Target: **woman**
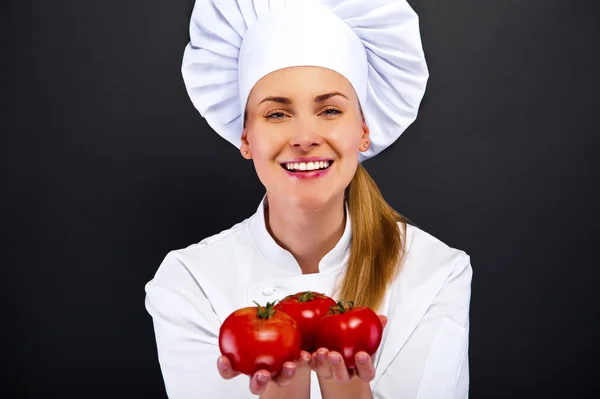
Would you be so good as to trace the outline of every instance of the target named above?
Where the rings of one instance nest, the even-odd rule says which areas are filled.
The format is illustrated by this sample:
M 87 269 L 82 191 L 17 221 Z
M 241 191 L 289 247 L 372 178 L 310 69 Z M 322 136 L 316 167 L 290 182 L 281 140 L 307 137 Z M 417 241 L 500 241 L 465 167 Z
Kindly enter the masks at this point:
M 251 160 L 267 192 L 254 215 L 229 229 L 186 248 L 170 252 L 146 287 L 146 308 L 153 318 L 158 355 L 169 398 L 244 398 L 259 394 L 261 398 L 468 398 L 468 343 L 471 272 L 470 257 L 411 225 L 385 202 L 378 188 L 359 162 L 377 154 L 395 141 L 416 116 L 428 75 L 420 41 L 417 17 L 404 0 L 271 1 L 197 1 L 192 15 L 191 40 L 184 55 L 183 76 L 192 101 L 214 130 L 237 147 L 244 158 Z M 288 362 L 274 380 L 262 369 L 248 380 L 233 370 L 227 358 L 219 355 L 218 340 L 219 326 L 230 313 L 239 308 L 278 299 L 303 290 L 319 291 L 338 299 L 349 299 L 378 311 L 385 326 L 382 342 L 373 358 L 364 352 L 356 354 L 357 372 L 350 376 L 340 355 L 323 347 L 313 354 L 303 352 L 297 362 Z

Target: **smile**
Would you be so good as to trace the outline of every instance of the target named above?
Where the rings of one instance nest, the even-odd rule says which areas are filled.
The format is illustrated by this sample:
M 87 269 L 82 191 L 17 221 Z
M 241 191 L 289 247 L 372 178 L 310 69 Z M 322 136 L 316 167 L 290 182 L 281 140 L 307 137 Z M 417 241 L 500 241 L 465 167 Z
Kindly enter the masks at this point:
M 307 172 L 325 170 L 329 168 L 334 161 L 316 161 L 314 162 L 285 163 L 281 164 L 282 167 L 288 171 L 293 172 Z

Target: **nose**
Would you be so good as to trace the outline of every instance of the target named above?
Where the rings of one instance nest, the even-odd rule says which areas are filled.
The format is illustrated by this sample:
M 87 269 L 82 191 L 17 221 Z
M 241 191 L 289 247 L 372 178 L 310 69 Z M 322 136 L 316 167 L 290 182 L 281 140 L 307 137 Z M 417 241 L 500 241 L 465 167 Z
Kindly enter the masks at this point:
M 319 146 L 323 141 L 322 136 L 312 127 L 308 124 L 304 123 L 299 123 L 293 134 L 290 141 L 290 145 L 305 152 L 309 151 L 314 147 Z

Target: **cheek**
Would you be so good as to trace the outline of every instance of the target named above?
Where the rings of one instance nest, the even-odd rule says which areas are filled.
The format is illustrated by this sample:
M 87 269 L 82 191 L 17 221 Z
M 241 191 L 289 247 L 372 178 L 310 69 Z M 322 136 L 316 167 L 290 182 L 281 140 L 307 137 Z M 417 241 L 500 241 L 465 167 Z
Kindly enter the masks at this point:
M 341 126 L 336 129 L 330 136 L 331 142 L 336 148 L 338 152 L 347 155 L 353 153 L 358 153 L 359 147 L 361 143 L 363 133 L 361 129 L 357 129 L 355 125 L 353 124 L 349 126 Z
M 252 156 L 256 164 L 262 164 L 271 163 L 281 152 L 286 143 L 282 140 L 283 135 L 272 132 L 267 129 L 255 129 L 248 132 L 248 141 Z

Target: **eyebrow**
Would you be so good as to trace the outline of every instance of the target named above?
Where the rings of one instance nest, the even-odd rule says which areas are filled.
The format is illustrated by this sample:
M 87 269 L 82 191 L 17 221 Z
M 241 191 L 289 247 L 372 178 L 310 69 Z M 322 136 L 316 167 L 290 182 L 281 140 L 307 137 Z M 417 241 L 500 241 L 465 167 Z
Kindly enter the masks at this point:
M 348 97 L 343 94 L 339 92 L 330 92 L 332 93 L 328 93 L 317 96 L 314 100 L 315 103 L 319 103 L 325 101 L 330 98 L 338 95 L 343 97 L 349 100 Z
M 269 96 L 264 98 L 258 105 L 262 104 L 264 102 L 270 101 L 280 103 L 285 105 L 289 105 L 293 102 L 288 97 L 273 96 Z M 321 103 L 332 97 L 337 96 L 342 96 L 348 100 L 348 97 L 343 94 L 339 92 L 332 92 L 330 93 L 322 94 L 314 98 L 314 103 Z

